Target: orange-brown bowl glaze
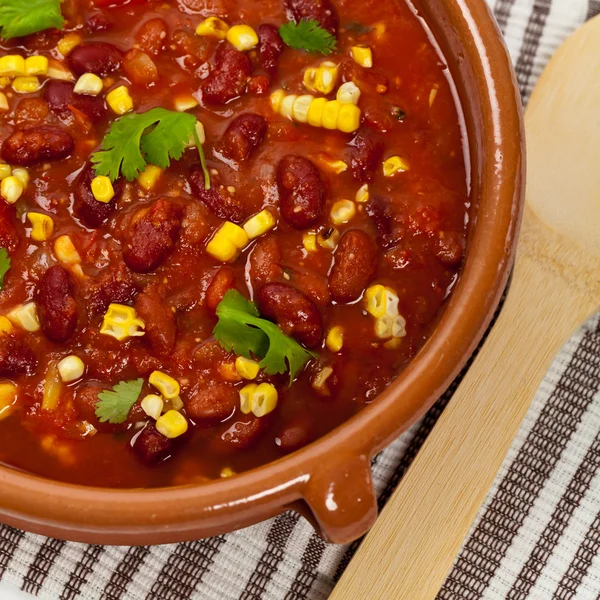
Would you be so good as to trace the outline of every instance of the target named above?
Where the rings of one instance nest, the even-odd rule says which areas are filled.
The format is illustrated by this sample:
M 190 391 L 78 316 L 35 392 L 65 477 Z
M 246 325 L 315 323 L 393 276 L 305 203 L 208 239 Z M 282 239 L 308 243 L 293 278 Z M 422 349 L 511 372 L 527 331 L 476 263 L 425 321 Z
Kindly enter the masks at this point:
M 55 482 L 0 466 L 0 521 L 36 533 L 82 542 L 114 544 L 162 544 L 201 538 L 248 526 L 292 507 L 306 515 L 326 540 L 342 544 L 358 538 L 374 523 L 377 511 L 370 470 L 370 459 L 425 414 L 462 368 L 482 336 L 498 304 L 511 267 L 521 213 L 524 185 L 524 151 L 520 100 L 511 63 L 500 34 L 484 0 L 428 0 L 421 13 L 449 64 L 465 117 L 470 153 L 472 191 L 471 230 L 465 264 L 457 286 L 434 333 L 408 367 L 378 399 L 344 424 L 303 449 L 277 461 L 231 478 L 203 484 L 150 490 L 119 490 L 85 487 Z

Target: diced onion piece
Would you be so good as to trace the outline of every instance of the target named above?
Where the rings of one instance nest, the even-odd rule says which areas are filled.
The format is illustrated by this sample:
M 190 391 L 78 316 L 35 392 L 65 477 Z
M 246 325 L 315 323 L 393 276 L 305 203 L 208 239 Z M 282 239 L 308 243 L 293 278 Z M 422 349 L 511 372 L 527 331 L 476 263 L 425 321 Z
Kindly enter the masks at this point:
M 35 302 L 29 302 L 29 303 L 16 307 L 5 316 L 15 325 L 29 332 L 33 333 L 40 330 L 40 325 L 37 312 L 37 307 Z
M 141 407 L 145 414 L 154 419 L 157 420 L 159 419 L 162 413 L 164 405 L 163 399 L 159 396 L 155 394 L 147 394 L 141 402 Z

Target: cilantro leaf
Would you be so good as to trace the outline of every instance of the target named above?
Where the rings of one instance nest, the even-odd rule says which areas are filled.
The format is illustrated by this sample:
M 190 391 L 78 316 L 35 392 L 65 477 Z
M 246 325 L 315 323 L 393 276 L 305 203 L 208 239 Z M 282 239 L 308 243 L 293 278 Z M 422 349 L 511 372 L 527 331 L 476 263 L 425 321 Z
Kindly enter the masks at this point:
M 294 49 L 299 49 L 314 53 L 320 53 L 327 56 L 337 49 L 337 40 L 330 32 L 322 28 L 317 21 L 311 19 L 309 20 L 303 20 L 297 23 L 289 22 L 283 25 L 279 29 L 279 33 L 285 44 Z
M 112 390 L 106 390 L 98 394 L 99 401 L 97 402 L 95 413 L 101 423 L 108 422 L 112 424 L 119 424 L 126 421 L 130 411 L 140 396 L 143 384 L 143 378 L 135 380 L 123 381 L 115 385 Z
M 62 29 L 64 22 L 60 8 L 60 0 L 1 0 L 0 5 L 0 37 L 6 40 L 27 35 L 50 28 Z
M 216 312 L 219 320 L 213 331 L 215 338 L 227 352 L 233 351 L 237 354 L 250 358 L 254 355 L 261 357 L 260 367 L 265 369 L 266 374 L 283 373 L 289 369 L 290 373 L 290 385 L 297 374 L 314 354 L 308 351 L 291 338 L 285 335 L 277 325 L 260 317 L 255 305 L 247 300 L 237 290 L 229 290 L 219 304 Z
M 0 290 L 4 290 L 4 278 L 11 266 L 11 260 L 6 249 L 7 248 L 0 248 Z
M 190 139 L 195 135 L 202 163 L 203 153 L 195 132 L 196 118 L 190 114 L 171 111 L 161 108 L 154 108 L 144 113 L 127 115 L 113 122 L 108 133 L 104 139 L 100 150 L 92 155 L 91 159 L 94 165 L 96 175 L 108 176 L 114 182 L 121 174 L 129 181 L 133 181 L 146 167 L 149 162 L 165 170 L 169 166 L 171 160 L 179 160 L 185 150 Z M 210 188 L 210 181 L 204 160 L 205 178 Z

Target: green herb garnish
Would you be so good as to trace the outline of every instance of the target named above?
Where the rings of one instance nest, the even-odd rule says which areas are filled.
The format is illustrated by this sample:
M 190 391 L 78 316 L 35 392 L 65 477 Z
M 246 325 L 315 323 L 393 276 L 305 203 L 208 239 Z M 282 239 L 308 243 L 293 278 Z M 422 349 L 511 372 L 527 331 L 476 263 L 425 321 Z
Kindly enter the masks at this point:
M 127 381 L 123 381 L 117 384 L 110 390 L 106 390 L 98 394 L 99 400 L 96 405 L 95 413 L 101 423 L 121 424 L 127 420 L 130 411 L 139 398 L 143 384 L 143 379 Z
M 260 366 L 268 374 L 285 373 L 289 368 L 290 374 L 290 385 L 298 373 L 314 354 L 308 351 L 293 339 L 285 335 L 277 325 L 265 319 L 261 318 L 255 304 L 245 299 L 237 290 L 229 290 L 219 304 L 216 311 L 219 321 L 213 331 L 215 338 L 227 352 L 232 351 L 247 358 L 254 356 L 263 357 Z
M 205 178 L 206 189 L 210 189 L 210 179 L 203 151 L 196 130 L 196 118 L 191 114 L 172 111 L 161 108 L 154 108 L 144 113 L 127 115 L 113 122 L 108 133 L 103 140 L 100 150 L 91 156 L 96 175 L 107 176 L 114 182 L 121 174 L 129 181 L 133 181 L 146 168 L 147 164 L 152 164 L 164 169 L 168 168 L 171 160 L 179 160 L 192 138 L 196 141 Z
M 4 279 L 6 274 L 11 266 L 11 260 L 6 249 L 7 248 L 0 248 L 0 290 L 4 290 Z
M 279 29 L 279 33 L 285 44 L 294 49 L 304 50 L 313 53 L 320 53 L 324 55 L 329 55 L 337 49 L 337 42 L 335 37 L 328 31 L 322 28 L 316 20 L 303 20 L 297 23 L 289 22 L 283 25 Z
M 27 35 L 51 28 L 63 29 L 64 21 L 60 8 L 60 0 L 0 0 L 0 37 L 6 40 Z

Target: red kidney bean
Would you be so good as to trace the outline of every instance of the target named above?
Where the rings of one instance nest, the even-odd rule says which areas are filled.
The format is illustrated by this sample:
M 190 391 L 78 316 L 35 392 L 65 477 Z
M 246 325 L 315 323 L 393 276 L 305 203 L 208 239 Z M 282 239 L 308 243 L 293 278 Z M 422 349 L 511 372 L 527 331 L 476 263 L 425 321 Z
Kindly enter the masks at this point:
M 379 246 L 385 249 L 389 248 L 397 242 L 396 237 L 393 232 L 393 217 L 391 209 L 391 200 L 380 196 L 374 196 L 366 206 L 366 212 L 372 220 L 377 230 L 377 239 Z
M 148 54 L 133 47 L 125 56 L 123 62 L 123 68 L 127 76 L 133 84 L 148 87 L 155 83 L 159 78 L 158 70 L 155 64 Z
M 96 410 L 99 399 L 99 394 L 111 386 L 104 386 L 97 382 L 87 382 L 78 386 L 73 397 L 73 403 L 79 418 L 88 422 L 101 432 L 114 433 L 126 430 L 127 425 L 119 425 L 111 424 L 107 422 L 101 423 L 96 414 Z
M 278 60 L 284 49 L 284 44 L 275 26 L 271 24 L 262 24 L 258 29 L 259 44 L 258 45 L 258 60 L 261 67 L 272 76 L 276 70 Z
M 192 192 L 206 207 L 218 217 L 222 219 L 226 219 L 235 222 L 239 222 L 243 220 L 245 216 L 245 211 L 244 206 L 240 199 L 234 193 L 230 193 L 225 186 L 221 183 L 218 175 L 211 175 L 211 186 L 209 190 L 205 190 L 205 185 L 204 174 L 201 166 L 196 164 L 191 167 L 190 171 L 189 180 Z
M 279 162 L 277 174 L 280 194 L 280 210 L 283 217 L 289 224 L 298 229 L 308 228 L 317 222 L 323 210 L 325 199 L 325 183 L 316 166 L 310 161 L 302 156 L 292 155 L 287 155 Z
M 235 288 L 235 273 L 228 267 L 221 267 L 214 276 L 206 291 L 205 302 L 205 306 L 210 310 L 214 312 L 228 290 Z
M 87 17 L 86 24 L 89 30 L 93 32 L 97 32 L 106 31 L 110 29 L 114 26 L 113 22 L 103 13 L 95 13 Z
M 377 265 L 378 249 L 372 238 L 362 230 L 349 230 L 341 238 L 335 253 L 335 261 L 329 277 L 329 287 L 332 297 L 336 302 L 345 303 L 357 300 L 369 284 L 376 271 Z
M 101 225 L 110 217 L 123 193 L 123 183 L 121 179 L 114 182 L 113 187 L 115 194 L 112 200 L 107 203 L 97 201 L 93 195 L 91 189 L 91 183 L 96 174 L 92 166 L 87 166 L 80 174 L 77 178 L 74 185 L 74 200 L 73 209 L 75 214 L 82 222 L 87 227 L 91 229 L 97 228 Z
M 280 427 L 279 431 L 275 434 L 275 443 L 282 452 L 289 453 L 299 449 L 309 443 L 312 438 L 311 425 L 311 420 L 306 416 L 299 416 L 291 420 L 284 425 Z
M 285 283 L 267 283 L 260 288 L 256 297 L 262 315 L 275 321 L 282 331 L 287 335 L 293 336 L 308 347 L 314 347 L 320 342 L 323 331 L 321 316 L 317 307 L 306 295 L 290 285 Z
M 130 302 L 136 292 L 136 287 L 130 274 L 125 265 L 121 263 L 116 269 L 110 268 L 103 270 L 98 277 L 86 280 L 86 286 L 83 291 L 82 294 L 86 301 L 86 305 L 91 313 L 98 314 L 104 314 L 111 303 L 119 303 L 124 304 Z
M 146 211 L 131 225 L 126 237 L 123 249 L 125 263 L 134 271 L 144 273 L 154 270 L 172 251 L 179 236 L 183 214 L 182 208 L 177 204 L 167 199 L 160 199 L 154 203 L 150 209 Z
M 272 236 L 262 237 L 258 240 L 251 253 L 249 259 L 249 273 L 255 295 L 261 287 L 267 283 L 277 281 L 281 279 L 283 274 L 283 269 L 280 265 L 281 259 L 281 252 L 279 244 L 276 238 Z
M 144 429 L 139 434 L 133 438 L 132 445 L 132 449 L 136 457 L 143 463 L 150 466 L 155 465 L 169 458 L 173 451 L 173 441 L 159 433 L 154 424 L 148 423 Z
M 42 276 L 38 284 L 37 293 L 37 304 L 39 320 L 43 333 L 51 340 L 58 342 L 66 342 L 73 334 L 77 324 L 77 306 L 75 298 L 74 287 L 69 273 L 64 267 L 57 265 L 48 269 Z
M 248 83 L 247 90 L 248 94 L 263 95 L 267 94 L 270 84 L 270 78 L 266 75 L 256 75 L 249 78 Z
M 434 251 L 436 256 L 441 263 L 447 266 L 457 266 L 462 260 L 466 242 L 464 235 L 457 232 L 440 231 L 437 243 Z
M 362 127 L 350 143 L 350 147 L 348 151 L 349 160 L 353 177 L 357 180 L 363 182 L 368 182 L 372 181 L 376 170 L 380 165 L 384 150 L 384 144 L 378 135 Z
M 7 163 L 22 166 L 30 166 L 39 162 L 60 160 L 69 156 L 74 148 L 73 138 L 61 128 L 53 126 L 39 126 L 15 131 L 3 143 L 1 151 L 2 157 Z
M 164 357 L 170 355 L 175 345 L 177 334 L 177 326 L 176 317 L 171 309 L 155 291 L 149 290 L 139 294 L 136 296 L 134 305 L 137 313 L 141 319 L 145 322 L 145 334 L 143 339 L 148 342 L 156 354 Z
M 330 0 L 284 0 L 284 5 L 288 14 L 288 19 L 298 22 L 304 19 L 317 21 L 321 27 L 329 31 L 331 34 L 336 35 L 339 25 L 339 21 L 337 13 Z
M 218 446 L 225 451 L 229 451 L 244 450 L 250 447 L 258 441 L 265 429 L 266 422 L 264 417 L 258 418 L 251 415 L 246 416 L 240 416 L 239 420 L 230 425 L 221 435 L 218 441 Z
M 107 111 L 105 103 L 101 97 L 78 94 L 74 94 L 74 84 L 68 81 L 54 80 L 49 80 L 44 88 L 44 98 L 53 112 L 62 117 L 66 117 L 72 112 L 71 107 L 81 112 L 92 121 L 96 122 L 104 118 Z
M 218 47 L 215 56 L 215 64 L 209 76 L 202 82 L 203 100 L 210 104 L 224 104 L 240 96 L 244 91 L 252 71 L 252 63 L 246 53 L 240 52 L 227 42 L 221 42 Z
M 0 247 L 6 248 L 9 251 L 16 249 L 20 241 L 17 231 L 15 212 L 15 208 L 0 200 Z
M 170 48 L 180 57 L 184 57 L 183 62 L 185 68 L 191 71 L 195 70 L 203 63 L 209 60 L 215 44 L 211 38 L 198 36 L 194 33 L 186 29 L 181 29 L 174 32 L 171 38 Z
M 220 143 L 217 147 L 217 150 L 228 159 L 239 162 L 247 160 L 263 140 L 267 130 L 267 122 L 265 118 L 259 115 L 252 113 L 244 113 L 235 118 L 229 125 Z
M 145 22 L 138 30 L 135 35 L 135 39 L 139 47 L 144 51 L 152 55 L 158 55 L 160 51 L 164 48 L 167 42 L 168 32 L 168 24 L 161 18 L 152 18 Z
M 33 373 L 38 363 L 37 359 L 33 351 L 25 340 L 16 332 L 0 335 L 0 377 L 11 377 L 15 375 L 25 374 L 29 375 Z
M 237 389 L 233 385 L 221 382 L 212 382 L 214 383 L 201 385 L 191 391 L 189 398 L 185 403 L 186 412 L 193 421 L 216 422 L 224 421 L 232 415 L 236 407 L 239 403 L 239 394 Z
M 86 73 L 93 73 L 99 76 L 104 77 L 117 70 L 121 67 L 123 56 L 123 52 L 112 44 L 104 42 L 94 42 L 79 45 L 72 50 L 68 57 L 69 66 L 76 76 L 80 76 Z
M 48 104 L 42 98 L 25 98 L 20 101 L 15 110 L 15 122 L 19 125 L 38 125 L 45 120 L 49 112 Z

